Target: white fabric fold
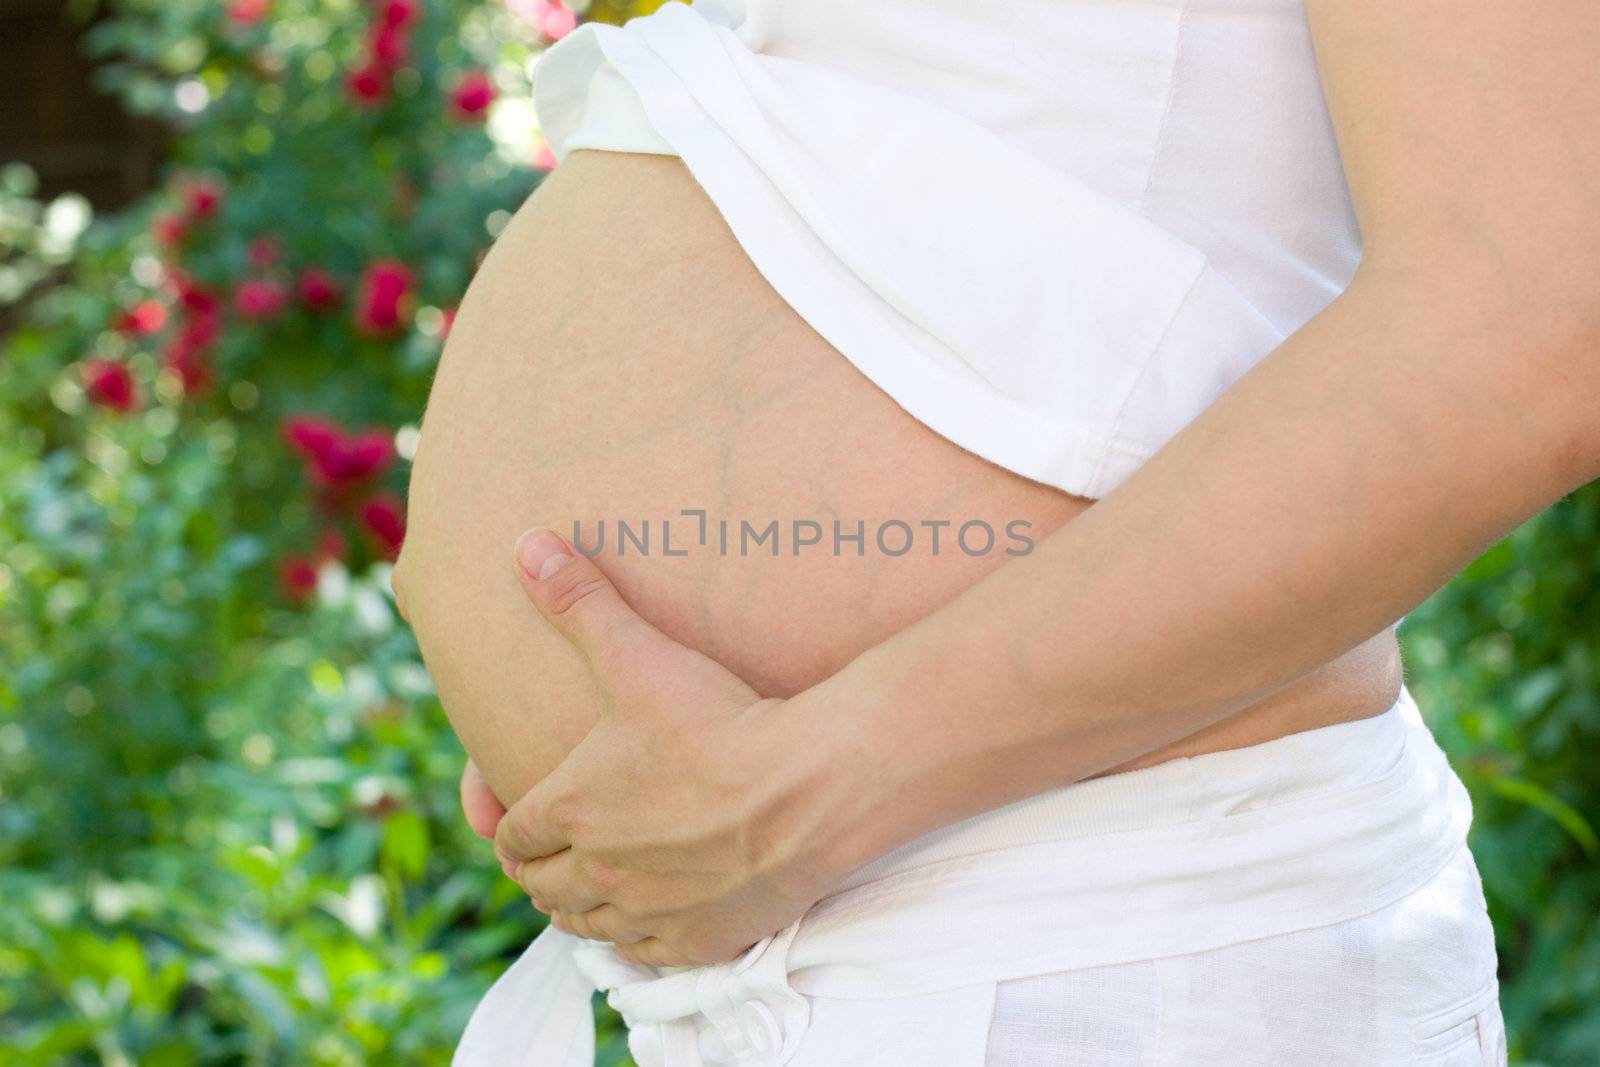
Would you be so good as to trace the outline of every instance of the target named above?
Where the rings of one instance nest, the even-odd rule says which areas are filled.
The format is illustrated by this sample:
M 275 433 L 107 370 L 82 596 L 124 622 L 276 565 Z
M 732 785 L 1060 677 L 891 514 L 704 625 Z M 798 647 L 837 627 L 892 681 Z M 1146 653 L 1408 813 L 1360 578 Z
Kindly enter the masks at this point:
M 1034 975 L 1191 953 L 1337 922 L 1378 910 L 1423 885 L 1460 851 L 1471 818 L 1470 801 L 1405 690 L 1396 705 L 1380 716 L 1068 786 L 943 828 L 875 860 L 797 920 L 728 963 L 696 968 L 649 968 L 622 961 L 609 946 L 547 928 L 489 992 L 469 1024 L 454 1067 L 588 1066 L 594 1056 L 590 996 L 600 988 L 629 1026 L 630 1049 L 641 1067 L 832 1067 L 861 1042 L 813 1025 L 813 1000 L 890 1002 L 921 1040 L 938 1042 L 941 1067 L 982 1067 L 983 1016 L 997 982 Z
M 778 17 L 760 0 L 672 0 L 654 13 L 618 26 L 587 23 L 547 51 L 535 66 L 535 103 L 545 137 L 559 160 L 576 146 L 677 153 L 717 206 L 756 267 L 805 320 L 907 411 L 943 436 L 1008 469 L 1079 495 L 1102 497 L 1283 337 L 1194 247 L 1133 209 L 946 107 L 827 67 L 758 51 Z
M 580 940 L 551 927 L 537 936 L 526 951 L 505 971 L 474 1010 L 452 1059 L 453 1064 L 504 1067 L 595 1067 L 595 1033 L 591 998 L 596 986 L 576 963 Z

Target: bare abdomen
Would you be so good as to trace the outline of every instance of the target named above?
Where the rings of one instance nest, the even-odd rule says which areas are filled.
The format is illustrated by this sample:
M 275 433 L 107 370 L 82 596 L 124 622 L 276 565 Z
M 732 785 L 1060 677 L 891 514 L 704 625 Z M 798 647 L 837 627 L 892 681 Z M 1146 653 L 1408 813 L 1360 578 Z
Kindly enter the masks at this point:
M 409 611 L 448 715 L 498 793 L 513 798 L 552 768 L 592 724 L 599 699 L 582 660 L 533 612 L 512 575 L 511 546 L 525 527 L 544 524 L 571 536 L 575 520 L 591 544 L 604 520 L 607 545 L 597 560 L 636 609 L 675 638 L 711 654 L 766 695 L 786 695 L 824 678 L 866 648 L 933 610 L 1023 547 L 1018 537 L 1041 539 L 1092 503 L 1013 475 L 956 447 L 907 415 L 812 330 L 762 279 L 678 158 L 579 149 L 528 199 L 490 252 L 460 307 L 429 403 L 412 478 L 409 531 L 399 573 Z M 1226 747 L 1381 710 L 1398 687 L 1398 663 L 1388 634 L 1169 753 Z M 651 532 L 650 551 L 618 550 L 618 522 Z M 745 532 L 768 533 L 775 523 L 779 552 Z M 834 539 L 834 522 L 845 535 L 864 530 L 864 544 Z M 699 545 L 699 519 L 683 512 L 704 512 L 709 538 Z M 664 554 L 664 522 L 672 528 L 673 557 Z M 796 552 L 794 535 L 822 537 Z M 954 534 L 972 522 L 963 545 Z M 984 527 L 996 533 L 986 552 Z

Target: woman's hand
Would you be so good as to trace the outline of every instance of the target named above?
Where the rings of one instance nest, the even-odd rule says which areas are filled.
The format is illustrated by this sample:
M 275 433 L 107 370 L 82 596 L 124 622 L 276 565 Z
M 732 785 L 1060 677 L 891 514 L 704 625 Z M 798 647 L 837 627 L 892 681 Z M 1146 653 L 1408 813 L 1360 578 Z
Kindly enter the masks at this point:
M 833 805 L 857 810 L 868 781 L 847 781 L 821 751 L 825 739 L 799 721 L 793 705 L 762 697 L 713 660 L 668 638 L 633 612 L 598 568 L 549 530 L 525 533 L 515 552 L 518 578 L 543 616 L 586 655 L 605 699 L 597 724 L 556 769 L 519 800 L 498 823 L 494 841 L 500 861 L 557 927 L 582 937 L 614 942 L 622 958 L 653 965 L 695 965 L 726 961 L 794 920 L 849 872 L 837 862 Z
M 485 781 L 474 760 L 469 758 L 465 763 L 460 785 L 460 797 L 463 813 L 470 828 L 479 836 L 491 841 L 494 839 L 498 824 L 507 811 Z

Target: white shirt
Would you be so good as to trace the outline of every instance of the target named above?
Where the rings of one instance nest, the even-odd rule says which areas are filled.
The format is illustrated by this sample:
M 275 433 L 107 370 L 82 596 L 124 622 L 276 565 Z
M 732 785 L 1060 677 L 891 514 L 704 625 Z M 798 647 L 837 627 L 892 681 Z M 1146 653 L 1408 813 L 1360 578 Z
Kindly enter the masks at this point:
M 1349 283 L 1360 256 L 1360 240 L 1300 0 L 703 0 L 673 3 L 621 27 L 588 23 L 546 51 L 535 67 L 535 103 L 543 131 L 558 161 L 578 146 L 679 154 L 766 279 L 818 332 L 905 409 L 938 433 L 1008 469 L 1081 496 L 1102 497 Z

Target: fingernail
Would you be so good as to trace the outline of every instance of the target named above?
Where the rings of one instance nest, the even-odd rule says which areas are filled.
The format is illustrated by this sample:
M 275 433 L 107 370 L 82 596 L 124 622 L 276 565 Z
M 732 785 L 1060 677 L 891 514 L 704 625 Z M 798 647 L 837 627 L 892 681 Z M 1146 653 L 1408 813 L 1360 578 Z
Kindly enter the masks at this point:
M 522 570 L 537 580 L 546 580 L 573 560 L 565 544 L 558 535 L 548 529 L 535 527 L 525 532 L 519 539 L 516 546 L 516 557 Z

